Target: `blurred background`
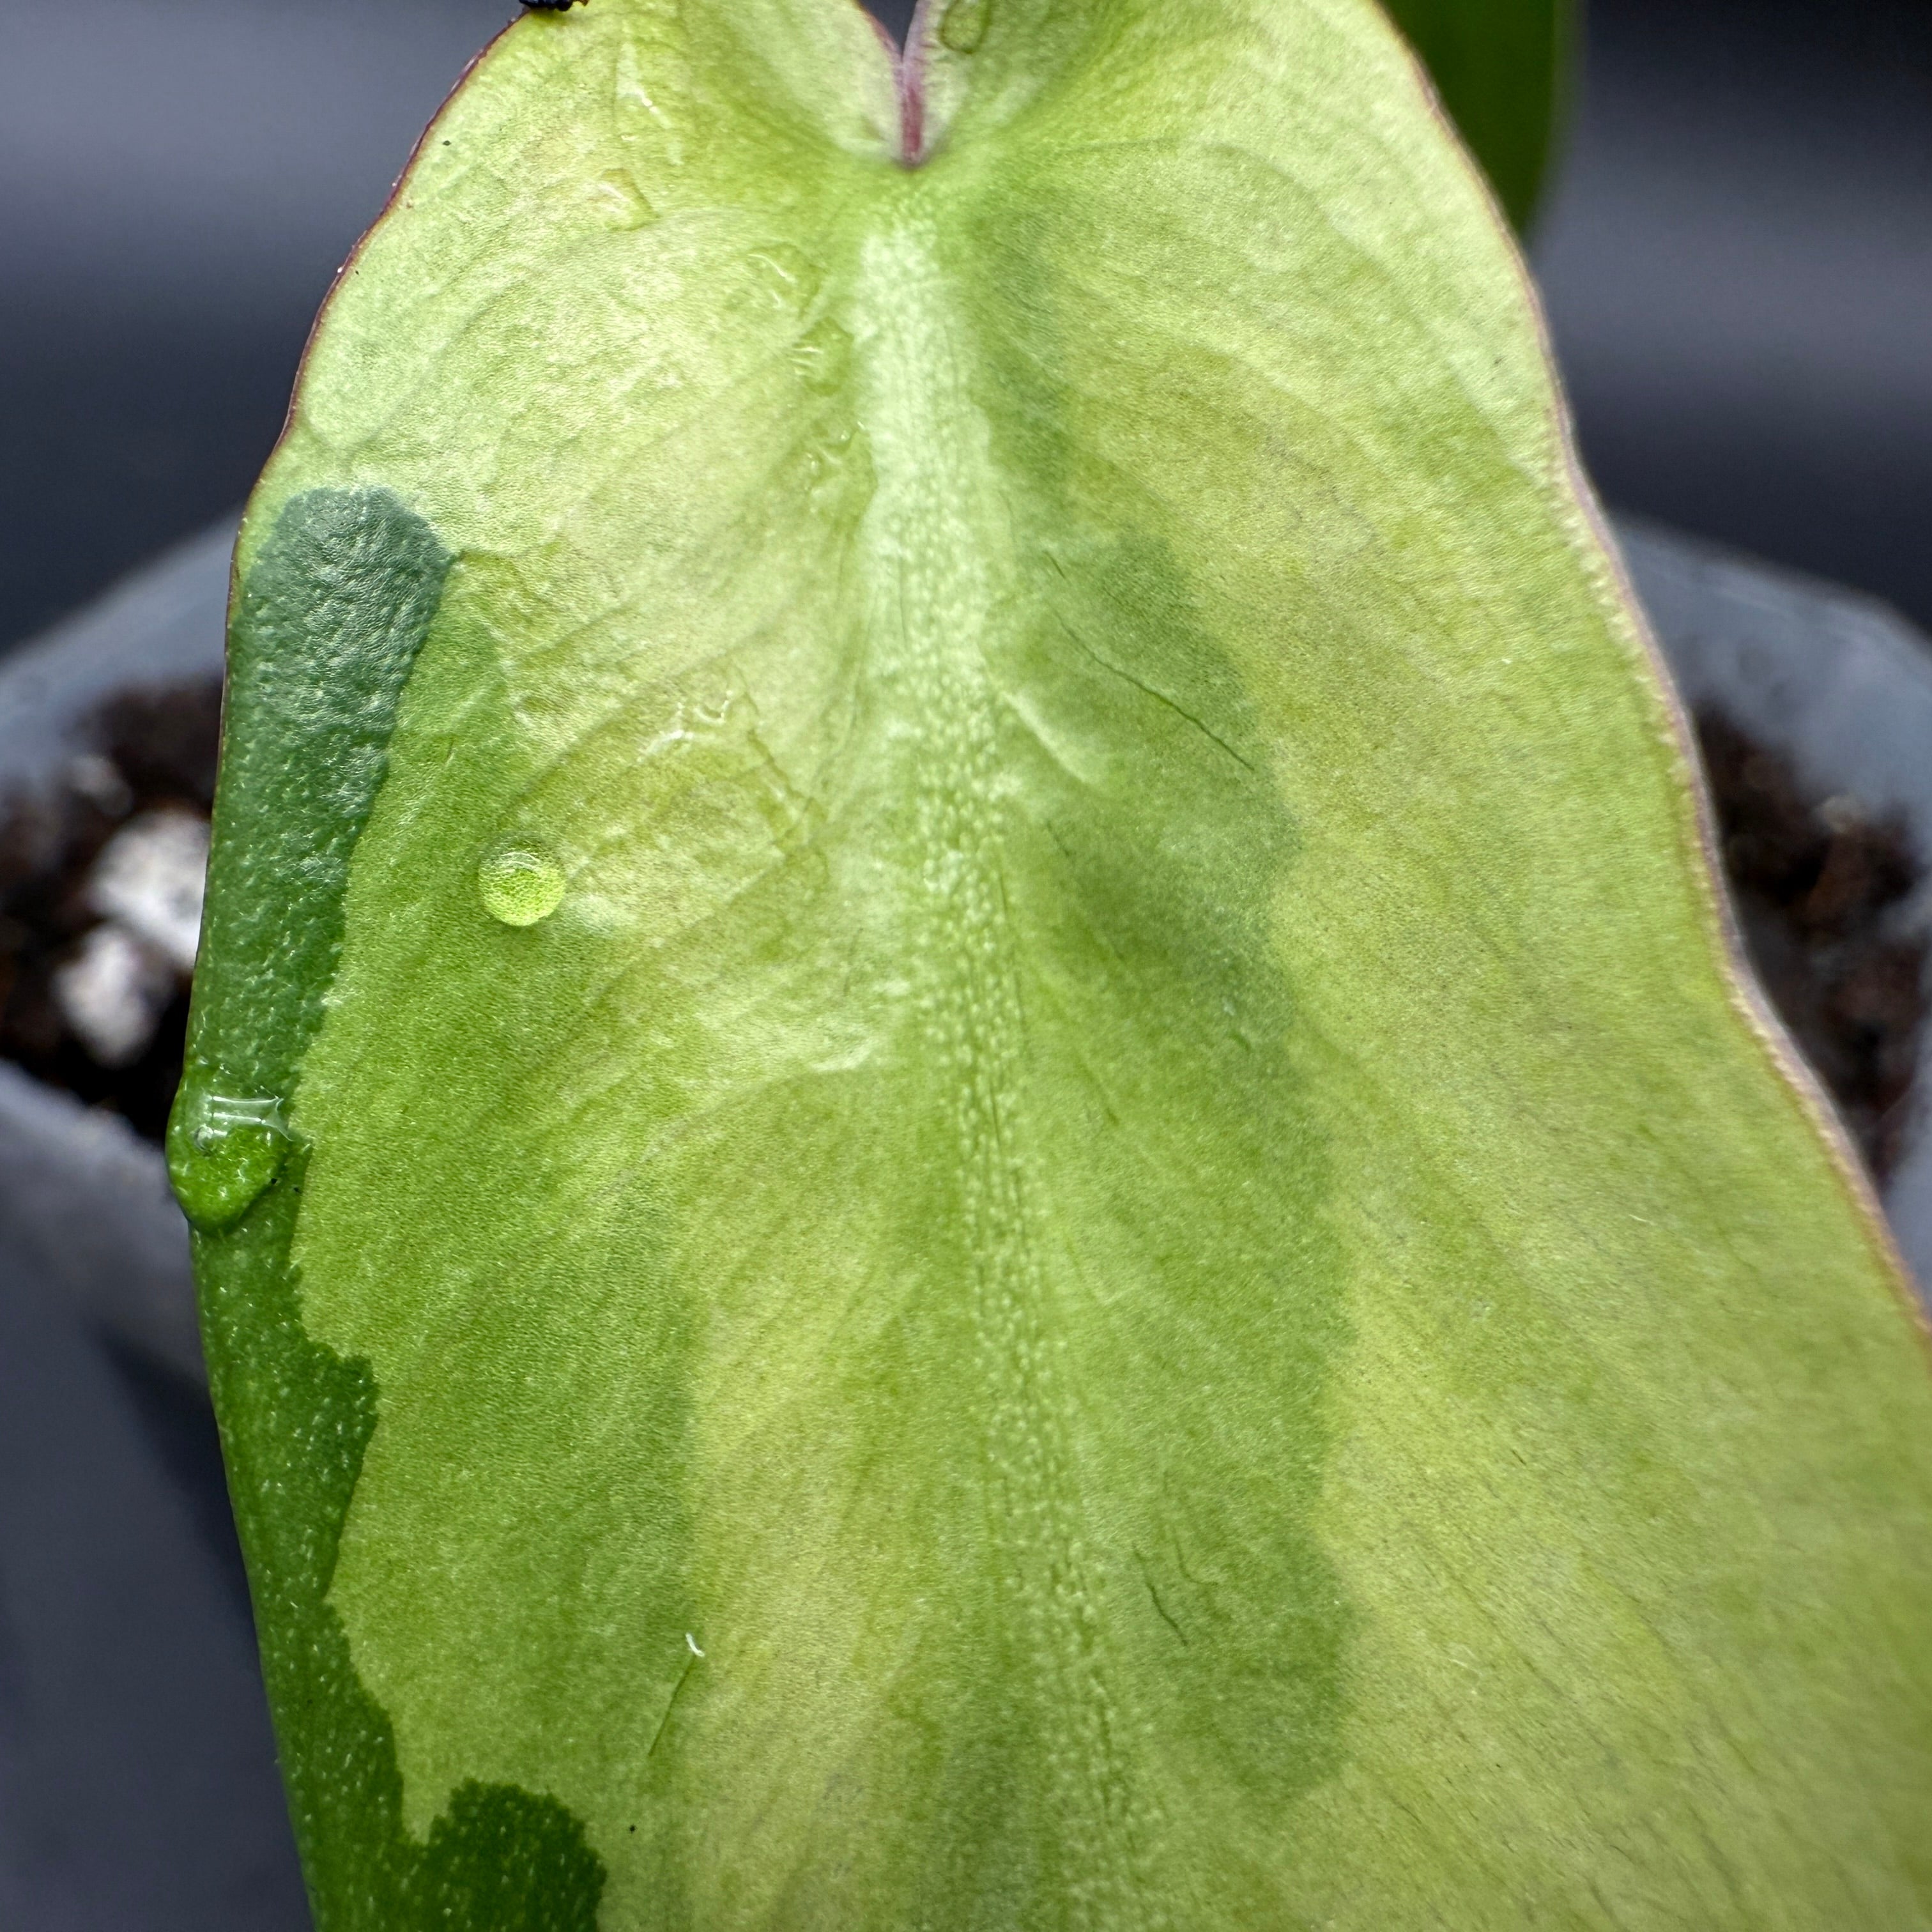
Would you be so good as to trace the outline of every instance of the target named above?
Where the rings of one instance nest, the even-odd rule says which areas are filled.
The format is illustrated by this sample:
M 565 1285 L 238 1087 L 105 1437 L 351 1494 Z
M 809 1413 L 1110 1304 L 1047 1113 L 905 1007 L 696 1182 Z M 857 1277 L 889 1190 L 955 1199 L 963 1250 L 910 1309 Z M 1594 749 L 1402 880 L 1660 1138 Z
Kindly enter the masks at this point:
M 1592 0 L 1568 138 L 1531 241 L 1588 465 L 1610 503 L 1880 595 L 1932 627 L 1932 0 Z M 167 547 L 237 508 L 274 440 L 308 324 L 338 262 L 377 212 L 421 125 L 514 6 L 510 0 L 0 0 L 0 656 Z M 24 1932 L 296 1928 L 304 1922 L 249 1647 L 246 1598 L 206 1402 L 184 1379 L 50 1322 L 0 1280 L 0 1924 Z M 162 801 L 206 787 L 203 778 L 154 781 Z
M 1880 593 L 1932 623 L 1932 6 L 1925 0 L 1592 0 L 1582 86 L 1568 153 L 1536 227 L 1533 248 L 1589 461 L 1610 501 Z M 375 213 L 424 118 L 512 7 L 490 0 L 0 0 L 0 648 L 24 638 L 156 550 L 238 503 L 274 438 L 307 326 L 338 262 Z

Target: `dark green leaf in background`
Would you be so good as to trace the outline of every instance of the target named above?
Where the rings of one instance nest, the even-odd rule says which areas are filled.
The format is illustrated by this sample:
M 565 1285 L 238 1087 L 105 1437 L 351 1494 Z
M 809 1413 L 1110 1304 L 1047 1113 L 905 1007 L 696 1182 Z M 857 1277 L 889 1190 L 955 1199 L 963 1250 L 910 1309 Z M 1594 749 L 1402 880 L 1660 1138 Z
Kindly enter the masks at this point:
M 1487 174 L 1513 224 L 1521 231 L 1533 214 L 1558 142 L 1568 100 L 1578 23 L 1576 0 L 1384 0 L 1388 10 L 1425 63 L 1448 112 Z

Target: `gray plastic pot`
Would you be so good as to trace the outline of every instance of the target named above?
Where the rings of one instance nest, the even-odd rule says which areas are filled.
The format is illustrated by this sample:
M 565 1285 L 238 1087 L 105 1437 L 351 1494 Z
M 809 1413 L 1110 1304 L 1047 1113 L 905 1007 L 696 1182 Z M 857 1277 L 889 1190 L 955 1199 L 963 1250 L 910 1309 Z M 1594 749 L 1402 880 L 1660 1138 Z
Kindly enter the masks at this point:
M 125 1126 L 0 1064 L 0 1924 L 50 1932 L 112 1925 L 119 1932 L 282 1932 L 306 1924 L 206 1406 L 184 1392 L 201 1377 L 184 1225 L 168 1192 L 160 1152 Z M 1922 857 L 1932 857 L 1932 650 L 1882 604 L 1645 526 L 1620 530 L 1628 566 L 1689 706 L 1718 708 L 1789 762 L 1819 799 L 1848 793 L 1875 816 L 1902 816 Z M 0 792 L 15 795 L 62 784 L 104 700 L 120 692 L 198 683 L 218 673 L 232 526 L 222 526 L 170 556 L 0 668 Z M 1932 1029 L 1922 1052 L 1918 1112 L 1884 1198 L 1900 1245 L 1922 1284 L 1932 1274 Z M 161 1370 L 144 1385 L 129 1352 Z M 1932 918 L 1932 884 L 1911 910 Z
M 0 1061 L 0 1262 L 44 1279 L 104 1330 L 191 1380 L 202 1374 L 184 1224 L 170 1192 L 158 1150 L 114 1115 L 92 1110 Z M 92 735 L 104 707 L 124 694 L 202 686 L 220 676 L 233 525 L 225 524 L 160 560 L 96 604 L 0 664 L 0 801 L 49 799 L 65 785 L 76 758 L 98 749 Z
M 275 1764 L 243 1577 L 201 1376 L 184 1226 L 169 1192 L 159 1152 L 125 1125 L 0 1063 L 0 1927 L 38 1932 L 295 1932 L 310 1923 Z M 232 526 L 186 546 L 0 667 L 0 794 L 41 795 L 63 784 L 103 704 L 122 693 L 203 685 L 218 674 Z
M 1849 795 L 1873 818 L 1900 818 L 1924 872 L 1903 922 L 1932 930 L 1932 644 L 1887 604 L 1644 524 L 1626 520 L 1618 531 L 1628 566 L 1688 708 L 1718 710 L 1765 747 L 1782 754 L 1816 799 Z M 1932 1025 L 1921 1035 L 1911 1116 L 1882 1201 L 1895 1238 L 1924 1298 L 1932 1290 Z

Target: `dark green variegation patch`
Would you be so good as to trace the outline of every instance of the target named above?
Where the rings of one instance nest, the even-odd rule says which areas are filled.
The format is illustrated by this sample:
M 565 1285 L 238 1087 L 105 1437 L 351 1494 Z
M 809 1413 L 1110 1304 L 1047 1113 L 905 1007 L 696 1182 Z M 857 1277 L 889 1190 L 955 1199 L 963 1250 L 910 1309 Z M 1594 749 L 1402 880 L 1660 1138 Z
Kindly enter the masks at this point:
M 324 1932 L 1150 1932 L 1190 1927 L 1924 1924 L 1932 1707 L 1932 1388 L 1865 1196 L 1759 1021 L 1725 950 L 1672 718 L 1574 477 L 1517 260 L 1368 0 L 966 0 L 922 17 L 904 73 L 844 0 L 602 0 L 514 27 L 454 100 L 320 328 L 292 425 L 246 524 L 206 959 L 174 1147 L 291 1789 Z
M 222 783 L 223 832 L 212 856 L 210 907 L 188 1076 L 169 1133 L 174 1184 L 194 1224 L 215 1394 L 225 1415 L 248 1414 L 256 1426 L 226 1436 L 238 1514 L 256 1566 L 257 1612 L 300 1835 L 310 1864 L 337 1874 L 329 1922 L 388 1932 L 457 1926 L 494 1932 L 590 1932 L 603 1880 L 602 1866 L 561 1808 L 512 1788 L 465 1786 L 420 1850 L 401 1833 L 390 1728 L 357 1681 L 326 1590 L 340 1523 L 361 1466 L 376 1407 L 365 1369 L 304 1339 L 288 1256 L 307 1156 L 291 1147 L 286 1112 L 338 962 L 348 866 L 385 774 L 398 698 L 439 605 L 451 560 L 428 526 L 387 490 L 319 489 L 285 507 L 244 581 L 231 632 Z M 227 835 L 238 792 L 274 831 L 243 843 Z
M 320 1017 L 341 945 L 343 898 L 351 856 L 382 780 L 398 700 L 441 598 L 451 559 L 427 524 L 386 489 L 320 488 L 282 507 L 242 581 L 232 622 L 223 758 L 223 796 L 248 800 L 251 836 L 221 837 L 212 855 L 203 988 L 193 1048 L 217 1078 L 255 1094 L 286 1098 Z

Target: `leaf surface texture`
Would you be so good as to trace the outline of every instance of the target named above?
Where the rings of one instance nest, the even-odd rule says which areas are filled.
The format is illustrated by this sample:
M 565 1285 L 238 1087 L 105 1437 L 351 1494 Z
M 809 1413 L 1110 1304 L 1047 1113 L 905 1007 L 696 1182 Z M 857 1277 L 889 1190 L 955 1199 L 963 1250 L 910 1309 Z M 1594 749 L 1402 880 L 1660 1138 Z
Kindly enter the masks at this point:
M 1520 266 L 1387 23 L 1359 0 L 955 0 L 976 14 L 923 18 L 916 110 L 869 26 L 832 0 L 596 0 L 512 28 L 449 106 L 331 304 L 241 545 L 226 766 L 176 1173 L 194 1201 L 214 1372 L 299 1825 L 326 1932 L 1262 1927 L 1922 1925 L 1932 1907 L 1932 1382 L 1867 1198 L 1732 973 L 1671 710 L 1577 485 Z

